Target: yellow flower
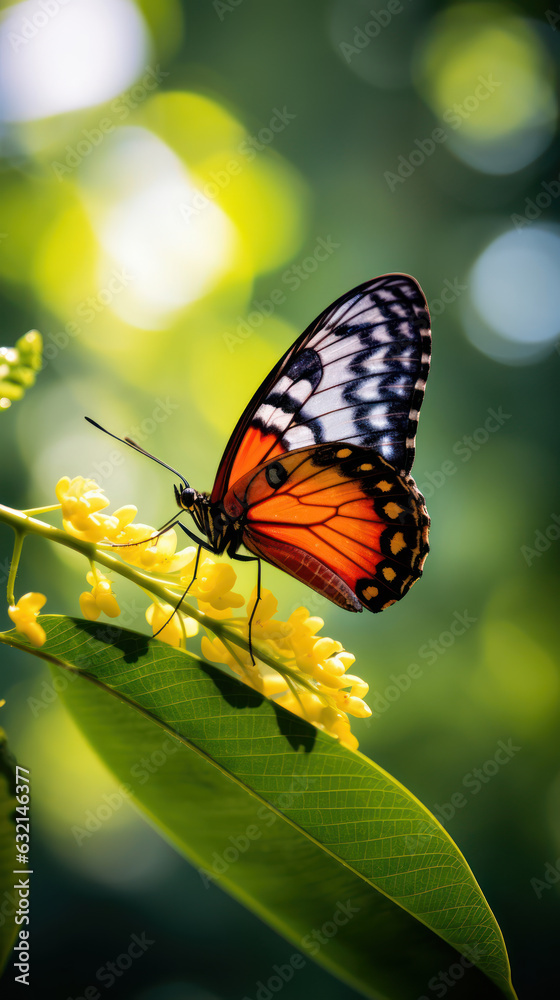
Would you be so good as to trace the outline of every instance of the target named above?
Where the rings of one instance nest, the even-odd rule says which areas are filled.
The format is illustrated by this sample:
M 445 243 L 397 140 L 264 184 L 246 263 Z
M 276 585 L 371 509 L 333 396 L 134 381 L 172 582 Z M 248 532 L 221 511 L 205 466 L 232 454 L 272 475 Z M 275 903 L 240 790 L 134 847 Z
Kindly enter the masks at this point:
M 46 640 L 45 630 L 36 621 L 37 615 L 46 602 L 46 597 L 40 593 L 30 592 L 20 598 L 16 605 L 9 606 L 8 613 L 17 630 L 28 638 L 31 643 L 36 646 L 42 646 Z
M 180 646 L 185 635 L 189 639 L 198 633 L 198 623 L 192 618 L 183 615 L 178 612 L 174 613 L 174 607 L 168 604 L 153 603 L 146 611 L 146 621 L 151 625 L 153 633 L 159 632 L 157 638 L 175 647 Z
M 203 601 L 199 598 L 197 602 L 199 611 L 217 621 L 226 621 L 230 625 L 234 625 L 237 623 L 238 619 L 233 618 L 233 612 L 232 608 L 226 607 L 220 610 L 217 609 L 210 604 Z M 189 591 L 189 597 L 191 592 Z
M 304 607 L 299 607 L 289 616 L 287 624 L 290 626 L 287 644 L 297 659 L 303 659 L 312 648 L 315 642 L 315 635 L 324 625 L 324 621 L 319 617 L 310 616 L 308 610 Z
M 61 505 L 64 529 L 70 534 L 85 541 L 98 542 L 106 540 L 110 541 L 132 521 L 138 509 L 132 505 L 123 506 L 112 515 L 100 513 L 110 504 L 102 489 L 95 481 L 79 476 L 72 479 L 66 476 L 57 481 L 56 495 Z
M 201 651 L 203 656 L 212 661 L 226 664 L 230 669 L 244 680 L 253 672 L 251 668 L 253 667 L 250 656 L 248 652 L 232 644 L 230 645 L 235 652 L 235 656 L 217 636 L 210 640 L 207 636 L 203 636 L 201 640 Z M 285 680 L 283 684 L 285 688 Z
M 80 595 L 80 606 L 83 616 L 90 620 L 97 620 L 101 612 L 112 618 L 117 617 L 121 612 L 115 596 L 112 590 L 110 580 L 97 570 L 88 572 L 86 579 L 92 588 L 91 592 L 85 592 Z
M 219 612 L 229 609 L 242 606 L 245 602 L 242 595 L 233 593 L 231 589 L 236 581 L 236 573 L 230 563 L 216 563 L 212 558 L 206 558 L 199 565 L 196 579 L 190 588 L 189 593 L 201 600 L 205 604 Z M 183 574 L 180 581 L 187 586 L 191 578 Z
M 119 555 L 123 560 L 149 572 L 161 574 L 175 573 L 193 567 L 197 549 L 193 546 L 189 546 L 176 553 L 177 541 L 177 534 L 172 528 L 155 538 L 151 537 L 157 534 L 156 529 L 148 525 L 137 523 L 130 523 L 110 540 L 115 544 L 127 546 L 119 549 Z
M 257 605 L 255 615 L 252 622 L 252 638 L 259 640 L 272 641 L 281 649 L 282 644 L 291 633 L 290 623 L 283 622 L 273 618 L 278 608 L 278 601 L 272 592 L 266 589 L 261 589 L 261 598 Z M 258 591 L 254 588 L 247 606 L 247 617 L 238 620 L 247 624 L 254 608 Z
M 361 697 L 367 694 L 369 690 L 369 685 L 360 678 L 354 675 L 346 674 L 346 681 L 351 684 L 351 695 Z M 354 658 L 352 656 L 352 662 L 354 662 Z

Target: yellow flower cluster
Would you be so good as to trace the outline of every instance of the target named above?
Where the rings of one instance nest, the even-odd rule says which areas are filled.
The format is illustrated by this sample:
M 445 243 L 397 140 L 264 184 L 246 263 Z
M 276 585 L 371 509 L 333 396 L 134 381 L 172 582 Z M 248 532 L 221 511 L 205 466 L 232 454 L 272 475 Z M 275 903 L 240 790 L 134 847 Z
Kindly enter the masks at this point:
M 184 590 L 192 583 L 191 592 L 199 601 L 201 611 L 213 617 L 230 617 L 232 608 L 241 607 L 245 602 L 242 596 L 231 591 L 237 576 L 230 564 L 217 564 L 208 557 L 199 563 L 196 580 L 192 582 L 197 547 L 191 545 L 177 552 L 177 534 L 172 528 L 157 536 L 157 530 L 149 525 L 133 522 L 138 510 L 134 505 L 123 506 L 111 514 L 105 512 L 110 503 L 102 489 L 93 479 L 63 477 L 56 485 L 56 495 L 61 507 L 65 531 L 82 540 L 121 546 L 117 551 L 122 560 L 146 572 L 161 576 L 175 575 L 177 579 L 168 581 Z M 178 612 L 169 603 L 155 602 L 146 610 L 146 619 L 161 640 L 177 647 L 198 633 L 198 622 Z M 94 567 L 86 578 L 93 590 L 80 595 L 80 606 L 84 617 L 95 621 L 102 611 L 110 617 L 118 617 L 120 610 L 109 579 Z
M 343 745 L 356 750 L 359 742 L 351 732 L 348 715 L 363 718 L 370 716 L 371 711 L 362 698 L 368 691 L 367 682 L 345 671 L 356 661 L 354 655 L 344 650 L 340 642 L 317 634 L 324 625 L 322 618 L 312 616 L 304 606 L 296 609 L 285 622 L 275 618 L 279 602 L 269 590 L 263 590 L 252 625 L 252 639 L 265 641 L 271 654 L 279 663 L 279 670 L 275 670 L 257 659 L 254 665 L 249 653 L 219 639 L 202 638 L 202 653 L 208 659 L 227 664 L 242 679 L 261 693 L 339 739 Z M 247 616 L 236 618 L 229 622 L 247 638 L 249 618 L 253 610 L 257 596 L 255 589 L 247 606 Z
M 13 402 L 22 398 L 26 389 L 34 385 L 37 373 L 41 368 L 43 343 L 41 335 L 35 329 L 19 338 L 14 347 L 8 348 L 0 347 L 0 412 L 9 408 Z
M 9 606 L 8 613 L 18 632 L 24 635 L 34 645 L 40 647 L 46 642 L 46 633 L 36 620 L 39 612 L 46 602 L 46 597 L 40 593 L 30 592 L 20 598 L 17 604 Z
M 367 718 L 372 712 L 362 699 L 369 687 L 361 678 L 346 672 L 356 659 L 336 640 L 318 634 L 325 623 L 303 607 L 296 609 L 285 622 L 276 618 L 278 603 L 271 591 L 262 591 L 251 628 L 253 643 L 262 642 L 279 666 L 276 670 L 257 659 L 254 664 L 248 651 L 226 638 L 202 638 L 202 653 L 207 659 L 226 664 L 246 683 L 284 707 L 334 736 L 351 749 L 357 748 L 358 742 L 350 729 L 349 716 Z M 182 646 L 199 631 L 197 621 L 174 608 L 181 595 L 189 586 L 189 595 L 197 599 L 199 611 L 208 618 L 226 625 L 247 641 L 249 620 L 258 597 L 254 590 L 243 615 L 234 616 L 234 609 L 241 609 L 245 603 L 243 596 L 235 592 L 236 574 L 230 562 L 221 563 L 207 556 L 200 560 L 193 581 L 196 547 L 190 546 L 177 552 L 177 534 L 172 528 L 156 538 L 156 528 L 134 522 L 138 508 L 128 505 L 111 514 L 106 513 L 109 502 L 101 488 L 92 479 L 63 477 L 56 486 L 56 494 L 61 506 L 65 531 L 83 540 L 129 546 L 116 550 L 124 561 L 160 578 L 158 582 L 175 588 L 178 592 L 173 605 L 174 590 L 169 591 L 169 603 L 156 598 L 146 612 L 146 619 L 160 639 L 174 646 Z M 118 617 L 120 610 L 109 580 L 93 566 L 86 578 L 92 589 L 80 596 L 82 615 L 95 621 L 102 611 L 110 617 Z

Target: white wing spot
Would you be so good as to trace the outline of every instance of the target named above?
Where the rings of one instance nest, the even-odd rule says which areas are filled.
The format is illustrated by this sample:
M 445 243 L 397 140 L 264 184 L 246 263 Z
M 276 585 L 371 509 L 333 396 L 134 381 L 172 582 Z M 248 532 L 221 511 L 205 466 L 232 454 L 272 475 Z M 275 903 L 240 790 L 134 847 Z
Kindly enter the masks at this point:
M 294 450 L 298 448 L 313 446 L 316 442 L 314 436 L 310 428 L 304 425 L 301 425 L 290 428 L 283 437 L 283 442 L 286 446 L 288 450 Z
M 312 385 L 307 379 L 302 379 L 292 384 L 287 393 L 290 399 L 300 402 L 304 402 L 309 396 L 312 390 Z

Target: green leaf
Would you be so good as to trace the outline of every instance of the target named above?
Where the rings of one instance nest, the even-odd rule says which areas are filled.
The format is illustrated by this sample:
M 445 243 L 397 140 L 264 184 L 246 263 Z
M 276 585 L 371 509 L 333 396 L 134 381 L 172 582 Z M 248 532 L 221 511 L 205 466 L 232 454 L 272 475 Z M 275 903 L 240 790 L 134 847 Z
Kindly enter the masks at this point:
M 14 869 L 21 868 L 21 865 L 16 864 L 15 789 L 16 784 L 15 761 L 7 746 L 6 734 L 0 728 L 0 973 L 4 968 L 10 955 L 16 935 L 16 927 L 14 915 L 18 900 L 14 888 Z
M 146 636 L 100 624 L 54 616 L 42 616 L 48 642 L 34 650 L 13 631 L 0 638 L 72 671 L 81 678 L 67 687 L 63 697 L 88 739 L 120 780 L 129 784 L 140 807 L 205 874 L 221 871 L 220 884 L 292 942 L 307 962 L 311 957 L 367 995 L 382 1000 L 404 1000 L 433 993 L 434 983 L 454 985 L 453 997 L 515 998 L 501 932 L 464 857 L 438 822 L 405 787 L 364 756 L 341 747 L 337 741 L 265 699 L 234 678 L 192 656 Z

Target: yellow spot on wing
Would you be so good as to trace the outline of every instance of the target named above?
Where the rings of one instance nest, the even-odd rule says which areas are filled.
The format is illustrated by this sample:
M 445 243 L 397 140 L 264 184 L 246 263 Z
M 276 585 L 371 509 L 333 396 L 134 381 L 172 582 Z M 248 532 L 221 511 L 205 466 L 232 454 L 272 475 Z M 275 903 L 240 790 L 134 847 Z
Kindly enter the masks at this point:
M 383 568 L 383 575 L 386 580 L 391 581 L 395 579 L 396 573 L 393 568 L 388 567 Z
M 402 532 L 397 532 L 391 540 L 390 544 L 391 552 L 395 555 L 399 553 L 403 548 L 406 548 L 406 544 Z
M 350 456 L 352 454 L 351 449 L 347 448 L 343 448 L 337 452 L 336 457 L 340 459 L 346 458 Z
M 365 472 L 370 471 L 373 469 L 373 465 L 370 463 L 365 463 L 359 467 L 359 471 L 361 471 Z
M 395 519 L 402 512 L 402 508 L 394 502 L 390 502 L 384 506 L 384 510 L 388 517 Z
M 390 490 L 391 488 L 391 484 L 385 480 L 382 480 L 378 482 L 377 486 L 382 492 L 386 492 Z
M 365 600 L 370 600 L 374 597 L 378 596 L 378 588 L 374 586 L 368 586 L 363 592 L 363 596 Z

